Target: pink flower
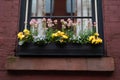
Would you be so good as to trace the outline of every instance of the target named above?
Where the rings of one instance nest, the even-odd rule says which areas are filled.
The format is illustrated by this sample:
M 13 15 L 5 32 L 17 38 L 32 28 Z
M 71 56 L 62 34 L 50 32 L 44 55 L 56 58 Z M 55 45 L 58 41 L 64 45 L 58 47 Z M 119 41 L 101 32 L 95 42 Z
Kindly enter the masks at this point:
M 63 23 L 64 21 L 64 19 L 59 20 Z
M 33 27 L 38 27 L 39 22 L 35 19 L 33 19 L 30 21 L 30 25 Z
M 78 24 L 79 26 L 81 22 L 81 21 L 79 19 Z
M 53 26 L 54 26 L 54 24 L 50 24 Z
M 67 20 L 68 22 L 72 20 L 70 19 L 69 17 Z
M 93 25 L 96 26 L 96 22 L 94 22 Z
M 34 19 L 33 19 L 30 21 L 30 25 L 34 25 L 37 21 Z
M 64 25 L 61 26 L 63 27 L 61 28 L 66 29 L 66 26 Z
M 73 22 L 71 19 L 68 23 L 69 26 L 72 26 Z
M 51 19 L 47 19 L 47 23 L 52 23 L 52 20 Z
M 35 19 L 30 20 L 35 23 L 38 21 Z
M 69 20 L 69 23 L 72 24 L 74 22 L 71 20 Z
M 54 23 L 57 24 L 57 20 L 54 20 Z
M 49 22 L 48 27 L 51 27 L 55 25 L 50 23 Z
M 68 22 L 64 21 L 64 25 L 67 25 L 67 23 Z
M 34 22 L 32 21 L 30 21 L 30 25 L 34 25 Z
M 76 23 L 72 23 L 72 26 L 76 26 L 77 24 Z
M 44 18 L 43 17 L 42 22 L 46 22 L 46 18 Z
M 69 22 L 67 25 L 69 29 L 71 25 L 71 24 Z
M 36 24 L 40 24 L 39 20 L 38 22 L 37 20 Z

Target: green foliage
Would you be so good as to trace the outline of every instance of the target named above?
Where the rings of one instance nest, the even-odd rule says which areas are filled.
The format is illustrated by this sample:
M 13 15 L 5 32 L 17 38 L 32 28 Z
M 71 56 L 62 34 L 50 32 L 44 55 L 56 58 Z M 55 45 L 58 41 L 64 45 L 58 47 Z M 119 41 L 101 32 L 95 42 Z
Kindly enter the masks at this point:
M 33 36 L 31 34 L 27 36 L 22 40 L 19 40 L 18 44 L 21 45 L 26 44 L 24 43 L 29 43 L 33 42 Z
M 89 36 L 93 35 L 94 32 L 90 30 L 85 30 L 82 32 L 80 32 L 79 37 L 80 35 L 79 42 L 79 43 L 83 44 L 87 44 L 89 42 L 88 37 L 89 39 Z
M 43 46 L 48 43 L 47 42 L 45 39 L 37 37 L 38 38 L 34 38 L 34 44 L 38 46 Z
M 52 33 L 56 32 L 51 28 L 48 28 L 46 31 L 46 40 L 49 44 L 52 40 L 52 38 L 51 37 Z

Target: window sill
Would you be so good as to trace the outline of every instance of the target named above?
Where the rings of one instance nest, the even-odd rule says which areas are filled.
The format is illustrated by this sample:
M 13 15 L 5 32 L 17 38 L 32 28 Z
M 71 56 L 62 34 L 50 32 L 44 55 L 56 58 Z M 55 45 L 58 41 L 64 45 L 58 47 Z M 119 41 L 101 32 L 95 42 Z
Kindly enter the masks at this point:
M 7 59 L 9 60 L 8 61 L 6 65 L 6 69 L 9 70 L 31 70 L 46 71 L 114 71 L 115 67 L 114 69 L 114 59 L 112 57 L 108 57 L 94 58 L 25 58 L 21 57 L 23 58 L 19 57 L 11 57 Z

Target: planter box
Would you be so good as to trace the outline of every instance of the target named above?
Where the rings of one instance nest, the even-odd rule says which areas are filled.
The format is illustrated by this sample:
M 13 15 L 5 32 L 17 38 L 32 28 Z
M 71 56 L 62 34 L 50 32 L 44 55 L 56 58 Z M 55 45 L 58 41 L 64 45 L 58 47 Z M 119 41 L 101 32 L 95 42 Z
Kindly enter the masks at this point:
M 95 57 L 93 56 L 97 57 L 96 56 L 100 57 L 104 55 L 104 50 L 103 45 L 99 45 L 95 46 L 88 44 L 85 45 L 75 44 L 68 43 L 63 45 L 64 46 L 59 45 L 55 46 L 57 45 L 55 43 L 51 43 L 40 47 L 39 45 L 39 47 L 34 45 L 35 44 L 31 44 L 24 46 L 18 46 L 18 47 L 17 51 L 16 56 L 40 56 L 44 57 L 42 56 L 49 57 L 55 57 L 53 56 L 58 57 Z

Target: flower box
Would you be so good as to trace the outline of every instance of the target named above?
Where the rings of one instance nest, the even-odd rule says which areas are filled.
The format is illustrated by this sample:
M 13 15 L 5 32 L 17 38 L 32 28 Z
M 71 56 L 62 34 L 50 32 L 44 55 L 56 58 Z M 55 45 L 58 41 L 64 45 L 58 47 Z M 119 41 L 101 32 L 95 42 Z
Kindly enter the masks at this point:
M 80 23 L 72 23 L 74 22 L 70 19 L 66 20 L 68 21 L 61 20 L 61 29 L 58 29 L 57 27 L 58 25 L 57 20 L 51 21 L 53 20 L 49 19 L 46 22 L 46 19 L 43 19 L 41 24 L 43 25 L 41 26 L 39 26 L 40 29 L 41 27 L 41 32 L 38 31 L 38 26 L 39 25 L 37 20 L 33 19 L 30 22 L 31 27 L 29 31 L 26 27 L 22 32 L 19 32 L 18 35 L 19 43 L 16 56 L 53 56 L 59 56 L 57 57 L 64 56 L 84 56 L 103 56 L 104 54 L 103 42 L 102 38 L 99 37 L 99 33 L 94 30 L 95 26 L 95 22 L 93 27 L 91 26 L 90 25 L 90 21 L 88 24 L 88 29 L 77 31 L 77 27 L 80 27 Z
M 39 56 L 44 57 L 42 56 L 47 57 L 55 57 L 53 56 L 58 57 L 81 57 L 79 56 L 84 57 L 86 56 L 89 57 L 87 56 L 92 57 L 97 56 L 99 57 L 104 55 L 103 45 L 99 45 L 95 46 L 89 44 L 79 45 L 81 44 L 66 43 L 65 46 L 61 47 L 57 45 L 55 44 L 57 43 L 51 43 L 47 44 L 44 46 L 40 47 L 35 45 L 31 43 L 32 44 L 27 44 L 30 46 L 18 46 L 17 53 L 16 55 L 19 56 Z

